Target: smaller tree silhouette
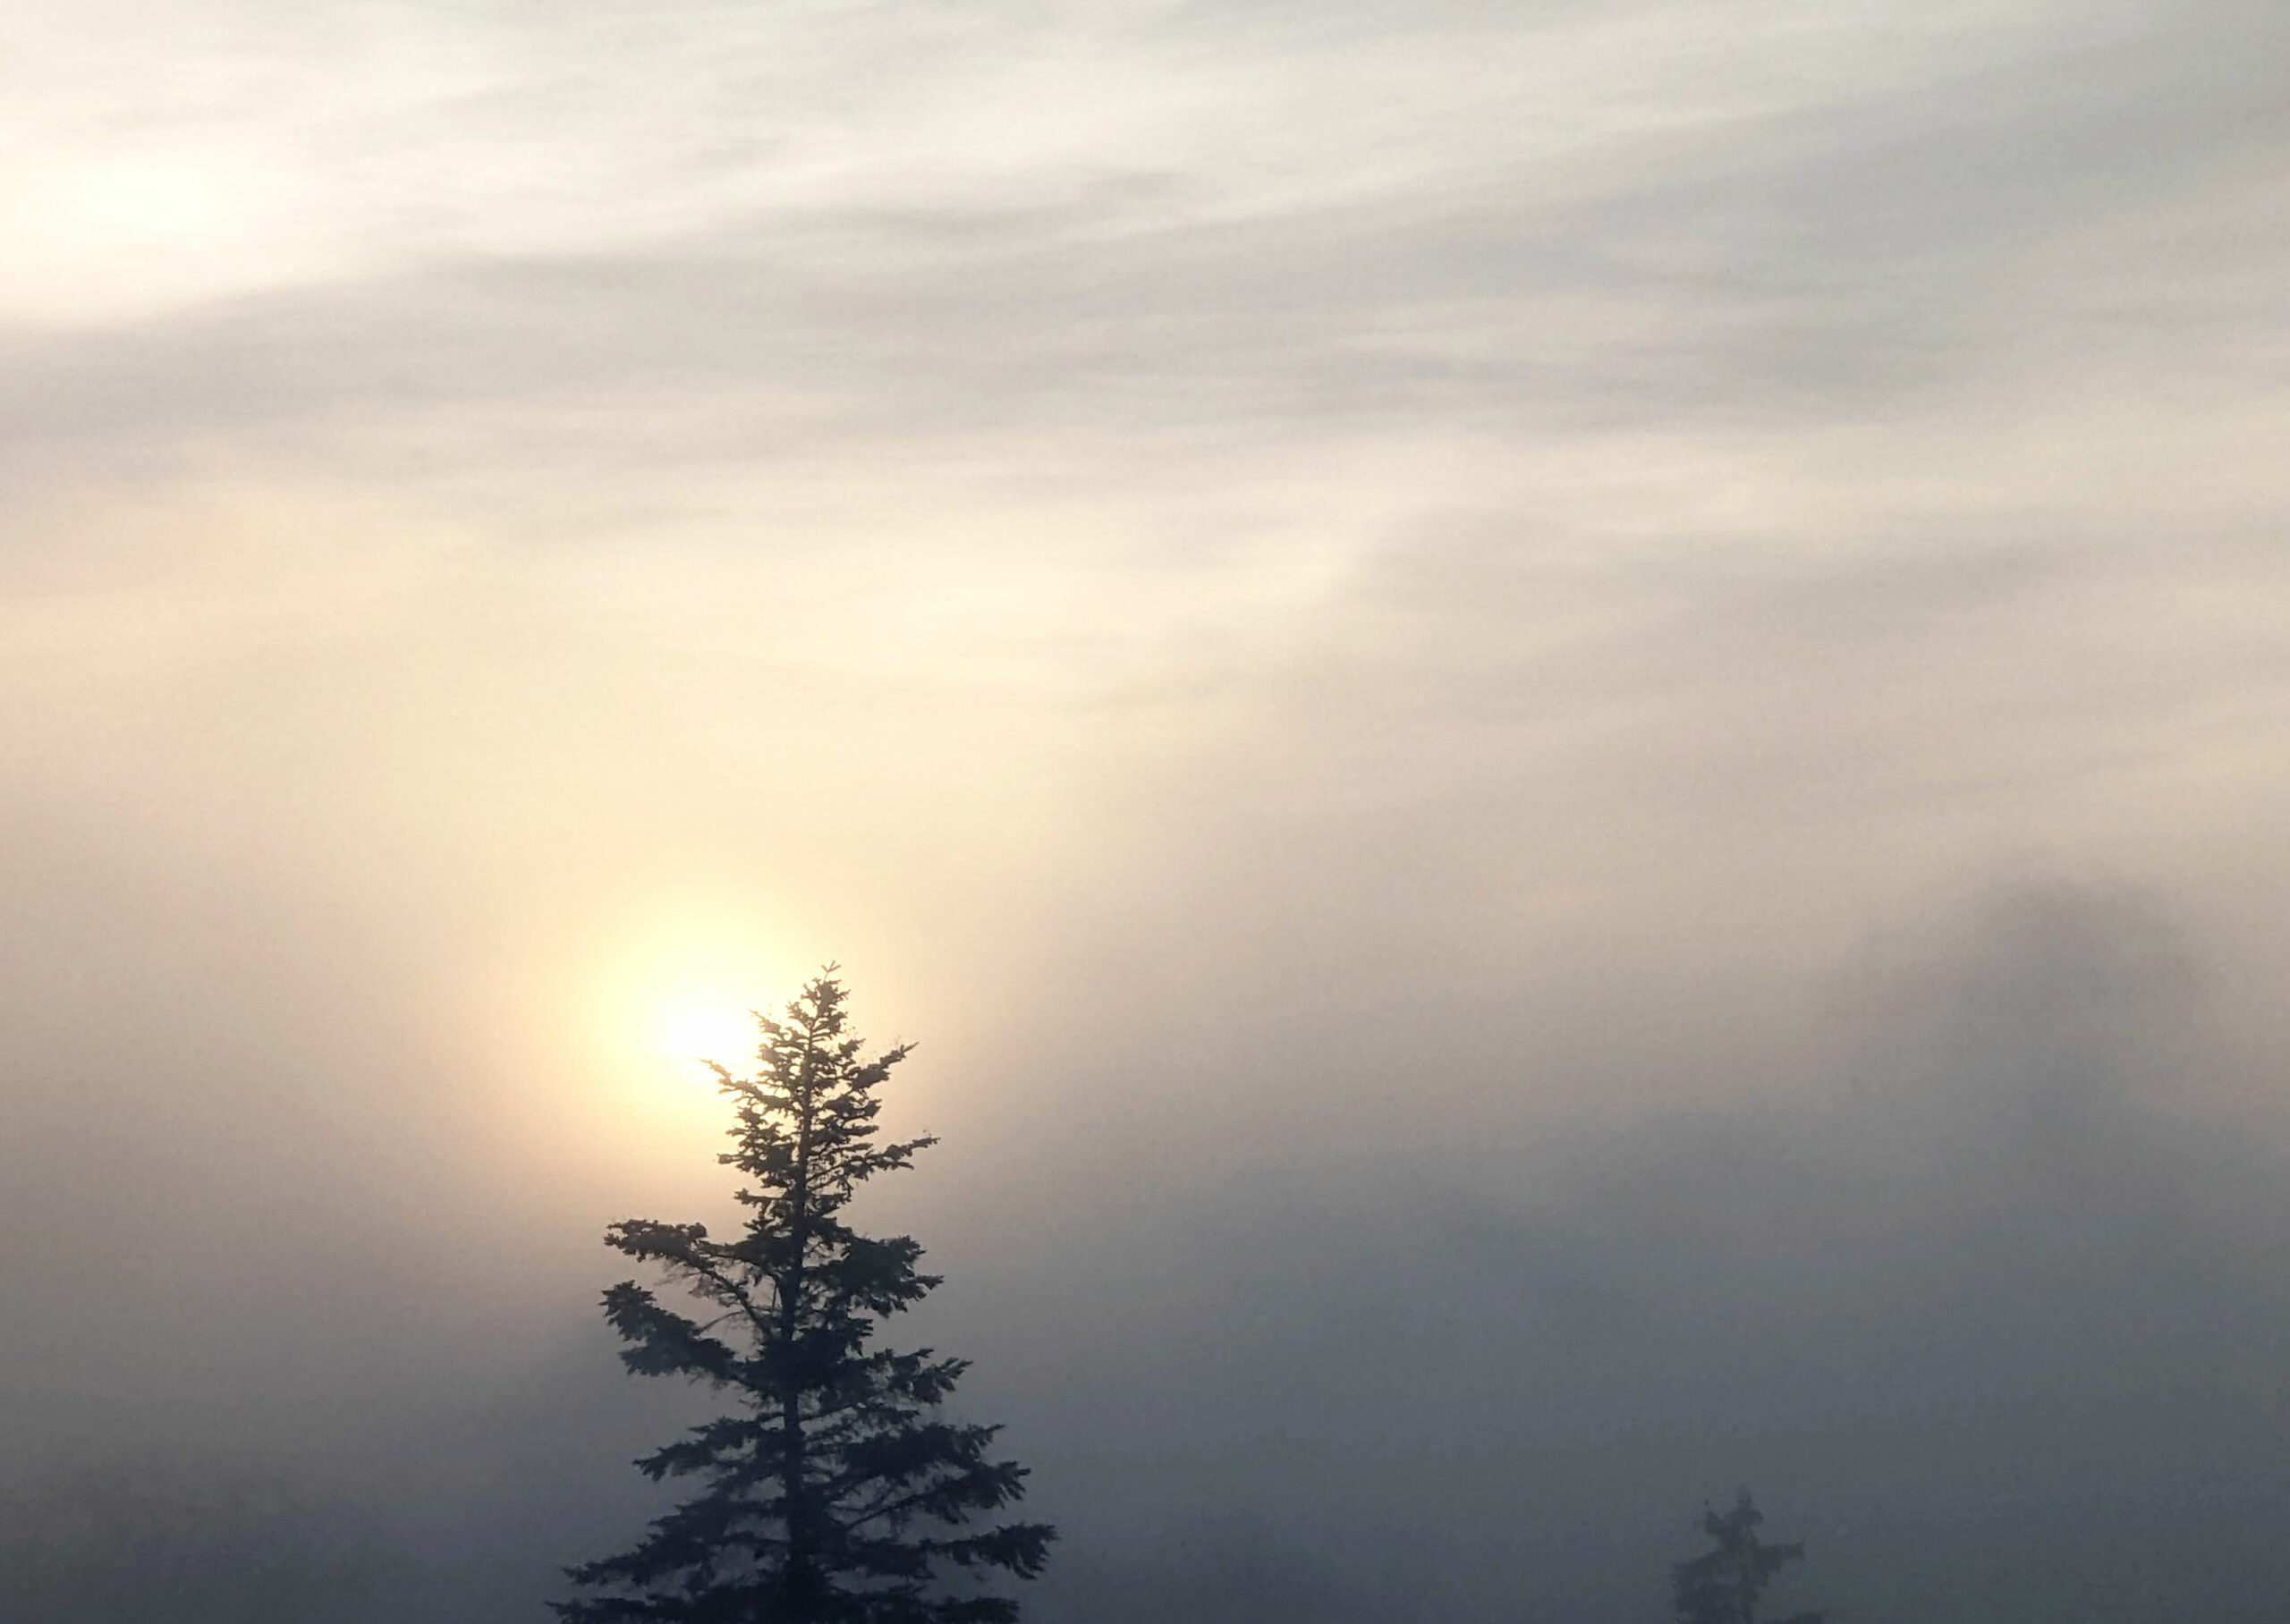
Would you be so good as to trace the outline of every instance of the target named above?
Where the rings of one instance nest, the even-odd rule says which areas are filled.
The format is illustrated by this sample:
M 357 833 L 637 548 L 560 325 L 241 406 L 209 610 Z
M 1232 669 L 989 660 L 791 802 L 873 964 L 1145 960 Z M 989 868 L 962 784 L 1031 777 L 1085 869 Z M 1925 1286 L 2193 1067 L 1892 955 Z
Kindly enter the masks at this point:
M 1714 1548 L 1676 1566 L 1672 1570 L 1673 1608 L 1677 1624 L 1760 1624 L 1758 1608 L 1761 1595 L 1782 1568 L 1803 1559 L 1803 1544 L 1766 1544 L 1757 1535 L 1764 1518 L 1745 1487 L 1730 1511 L 1720 1513 L 1705 1504 L 1701 1527 Z M 1823 1624 L 1824 1614 L 1809 1611 L 1769 1624 Z

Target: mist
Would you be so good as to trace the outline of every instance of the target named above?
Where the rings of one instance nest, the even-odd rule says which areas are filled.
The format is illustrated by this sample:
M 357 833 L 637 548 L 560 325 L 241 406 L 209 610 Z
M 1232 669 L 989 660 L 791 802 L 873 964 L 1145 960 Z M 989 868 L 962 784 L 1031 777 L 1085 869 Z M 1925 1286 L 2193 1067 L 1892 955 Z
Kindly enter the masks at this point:
M 662 1503 L 629 1465 L 708 1400 L 623 1374 L 596 1308 L 614 1219 L 724 1217 L 723 1104 L 666 1035 L 678 1015 L 774 1005 L 835 960 L 874 1040 L 917 1039 L 888 1114 L 942 1143 L 861 1203 L 862 1225 L 917 1236 L 946 1284 L 890 1336 L 971 1358 L 963 1411 L 996 1423 L 1062 1541 L 1026 1611 L 1039 1624 L 1655 1619 L 1702 1505 L 1753 1487 L 1777 1537 L 1808 1542 L 1787 1600 L 1846 1624 L 2277 1617 L 2286 1505 L 2286 745 L 2281 15 L 2252 5 L 986 6 L 299 6 L 109 1 L 4 27 L 0 353 L 0 1615 L 28 1624 L 526 1620 Z

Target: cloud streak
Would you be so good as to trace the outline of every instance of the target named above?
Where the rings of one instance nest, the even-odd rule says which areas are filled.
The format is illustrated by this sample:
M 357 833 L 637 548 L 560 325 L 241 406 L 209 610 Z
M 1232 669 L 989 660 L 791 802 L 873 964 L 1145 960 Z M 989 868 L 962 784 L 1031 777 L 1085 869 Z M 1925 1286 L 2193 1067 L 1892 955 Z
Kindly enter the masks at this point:
M 373 1608 L 444 1620 L 529 1617 L 560 1563 L 642 1513 L 618 1463 L 681 1412 L 619 1382 L 587 1313 L 606 1218 L 713 1202 L 711 1112 L 636 1026 L 734 977 L 768 1000 L 828 956 L 850 963 L 869 1028 L 926 1040 L 903 1112 L 947 1143 L 889 1207 L 947 1267 L 939 1324 L 1071 1534 L 1042 1618 L 1643 1617 L 1698 1502 L 1746 1478 L 1816 1552 L 1807 1582 L 1858 1618 L 2269 1617 L 2285 1287 L 2277 1267 L 2285 732 L 2280 19 L 2264 5 L 1030 6 L 301 6 L 107 4 L 13 24 L 0 58 L 1 233 L 31 246 L 0 277 L 0 1443 L 45 1518 L 131 1531 L 154 1574 L 191 1571 L 218 1620 L 278 1605 L 225 1581 L 247 1541 L 281 1548 L 280 1586 L 355 1567 Z

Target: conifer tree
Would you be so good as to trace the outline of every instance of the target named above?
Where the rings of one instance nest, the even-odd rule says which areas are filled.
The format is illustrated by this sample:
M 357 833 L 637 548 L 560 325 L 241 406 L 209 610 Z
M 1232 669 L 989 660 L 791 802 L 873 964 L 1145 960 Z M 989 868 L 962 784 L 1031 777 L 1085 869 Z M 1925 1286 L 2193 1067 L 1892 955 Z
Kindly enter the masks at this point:
M 871 1345 L 879 1321 L 916 1303 L 940 1281 L 916 1270 L 922 1250 L 912 1238 L 869 1239 L 841 1216 L 860 1183 L 905 1166 L 932 1138 L 878 1144 L 877 1092 L 908 1046 L 865 1058 L 861 1039 L 846 1034 L 845 992 L 828 966 L 776 1019 L 759 1012 L 758 1070 L 747 1078 L 709 1062 L 734 1109 L 734 1147 L 718 1157 L 748 1180 L 736 1195 L 750 1214 L 737 1239 L 712 1239 L 704 1225 L 630 1219 L 611 1226 L 606 1243 L 640 1263 L 656 1265 L 711 1310 L 700 1319 L 674 1311 L 633 1280 L 611 1287 L 603 1302 L 632 1373 L 686 1377 L 733 1396 L 737 1407 L 635 1463 L 651 1479 L 696 1478 L 699 1492 L 656 1521 L 632 1550 L 567 1570 L 581 1596 L 552 1606 L 564 1624 L 681 1620 L 718 1624 L 1010 1624 L 1018 1603 L 984 1586 L 996 1572 L 1030 1579 L 1041 1569 L 1055 1530 L 1037 1523 L 969 1524 L 1022 1498 L 1025 1468 L 988 1454 L 998 1427 L 954 1422 L 939 1412 L 968 1362 Z
M 1673 1607 L 1677 1624 L 1759 1624 L 1758 1607 L 1763 1593 L 1781 1569 L 1803 1558 L 1803 1544 L 1767 1544 L 1756 1534 L 1764 1520 L 1745 1487 L 1731 1510 L 1722 1514 L 1705 1505 L 1701 1527 L 1714 1546 L 1702 1555 L 1675 1566 L 1672 1575 Z M 1812 1611 L 1794 1615 L 1774 1624 L 1823 1624 L 1823 1613 Z

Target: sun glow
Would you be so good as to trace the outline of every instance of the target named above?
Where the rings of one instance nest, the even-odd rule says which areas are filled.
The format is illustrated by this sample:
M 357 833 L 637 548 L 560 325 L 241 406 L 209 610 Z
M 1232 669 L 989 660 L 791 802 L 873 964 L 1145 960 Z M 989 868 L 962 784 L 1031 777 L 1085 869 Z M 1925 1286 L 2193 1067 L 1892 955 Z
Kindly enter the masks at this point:
M 661 1051 L 673 1060 L 698 1064 L 714 1060 L 737 1071 L 744 1069 L 757 1045 L 757 1028 L 751 1013 L 734 1008 L 702 1007 L 682 1010 L 668 1017 L 661 1029 Z
M 324 191 L 292 163 L 263 152 L 192 143 L 179 151 L 136 150 L 57 154 L 38 182 L 8 187 L 0 197 L 0 234 L 12 247 L 0 270 L 0 313 L 16 320 L 77 326 L 148 316 L 208 300 L 309 280 L 340 270 L 349 249 L 332 230 Z
M 559 930 L 530 970 L 539 1016 L 533 1028 L 557 1045 L 556 1074 L 580 1090 L 590 1146 L 624 1158 L 635 1144 L 682 1155 L 697 1144 L 713 1145 L 725 1129 L 729 1111 L 707 1062 L 719 1062 L 735 1076 L 753 1076 L 759 1035 L 751 1010 L 776 1012 L 797 990 L 810 960 L 785 943 L 807 933 L 785 920 L 773 898 L 734 895 L 695 899 L 667 894 L 632 908 L 605 909 Z

